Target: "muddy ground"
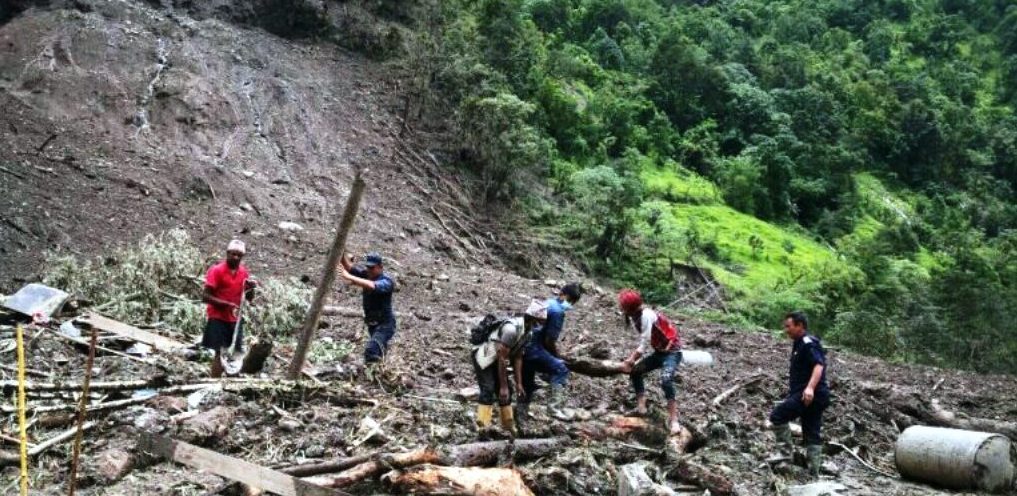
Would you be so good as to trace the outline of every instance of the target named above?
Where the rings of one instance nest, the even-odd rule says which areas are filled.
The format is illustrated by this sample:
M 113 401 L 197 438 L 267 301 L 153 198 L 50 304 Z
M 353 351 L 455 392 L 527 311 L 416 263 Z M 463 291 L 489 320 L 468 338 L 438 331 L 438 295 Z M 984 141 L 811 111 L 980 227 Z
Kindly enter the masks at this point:
M 554 255 L 538 280 L 514 274 L 503 260 L 521 255 L 497 249 L 504 230 L 468 200 L 461 182 L 438 165 L 448 144 L 400 134 L 399 67 L 367 60 L 329 44 L 288 40 L 256 28 L 147 3 L 113 0 L 72 2 L 24 11 L 0 26 L 0 254 L 0 292 L 9 293 L 40 276 L 45 251 L 95 256 L 115 246 L 175 227 L 186 229 L 207 255 L 214 256 L 231 236 L 248 240 L 248 263 L 255 275 L 306 275 L 309 284 L 316 282 L 335 220 L 356 166 L 365 168 L 368 188 L 350 250 L 381 250 L 399 282 L 400 331 L 383 368 L 369 374 L 358 365 L 364 330 L 355 318 L 332 317 L 318 335 L 353 344 L 350 355 L 312 364 L 329 395 L 280 391 L 210 394 L 195 407 L 200 413 L 223 407 L 235 417 L 226 432 L 196 435 L 182 400 L 158 400 L 92 416 L 99 424 L 85 435 L 81 494 L 205 494 L 222 486 L 224 479 L 166 462 L 150 464 L 137 457 L 135 468 L 110 481 L 101 474 L 98 459 L 118 448 L 135 457 L 137 432 L 148 429 L 185 437 L 208 448 L 266 466 L 474 441 L 473 404 L 457 399 L 457 391 L 473 384 L 466 339 L 469 322 L 485 313 L 517 311 L 531 298 L 552 293 L 546 282 L 586 278 Z M 783 390 L 789 345 L 776 334 L 738 331 L 684 317 L 677 311 L 688 347 L 711 351 L 715 366 L 681 368 L 679 394 L 683 420 L 709 438 L 691 457 L 734 482 L 740 494 L 774 494 L 807 479 L 801 467 L 765 463 L 773 440 L 762 424 Z M 888 394 L 924 408 L 935 398 L 948 410 L 996 420 L 1017 421 L 1017 379 L 895 364 L 831 349 L 829 372 L 835 399 L 827 415 L 826 438 L 853 448 L 879 469 L 894 475 L 893 444 L 903 419 Z M 669 477 L 671 465 L 658 446 L 637 440 L 587 441 L 580 439 L 556 454 L 518 467 L 537 494 L 614 494 L 619 465 L 645 459 L 660 468 L 654 479 L 694 495 L 703 490 Z M 613 289 L 585 279 L 590 292 L 568 317 L 563 346 L 622 358 L 635 343 L 613 310 Z M 570 433 L 578 423 L 603 421 L 632 405 L 625 378 L 597 379 L 572 375 L 568 401 L 577 418 L 569 422 L 549 418 L 540 410 L 531 437 Z M 830 477 L 848 487 L 848 494 L 957 494 L 874 474 L 845 453 L 829 447 Z M 202 379 L 207 365 L 159 354 L 160 368 L 106 355 L 96 358 L 97 380 L 146 379 L 160 374 L 184 382 Z M 80 377 L 85 358 L 79 349 L 35 329 L 28 366 L 55 379 Z M 32 486 L 40 495 L 65 493 L 70 447 L 65 443 L 32 461 Z M 713 408 L 710 401 L 721 391 L 757 373 L 764 379 Z M 386 438 L 362 443 L 359 427 L 365 416 L 381 422 Z M 337 288 L 329 303 L 354 308 L 359 296 L 348 288 Z M 0 471 L 0 492 L 12 493 L 17 471 L 11 466 Z M 345 489 L 357 495 L 385 492 L 386 488 L 375 480 Z M 36 424 L 29 435 L 38 442 L 67 428 Z M 278 378 L 286 362 L 273 357 L 263 376 Z M 4 415 L 2 433 L 14 433 L 14 416 Z M 663 398 L 650 380 L 651 401 L 659 408 Z M 279 222 L 298 222 L 301 231 L 282 231 Z M 358 405 L 335 398 L 374 400 L 376 405 Z M 0 364 L 14 364 L 14 353 L 4 350 Z M 276 351 L 288 356 L 290 343 L 282 339 Z M 192 343 L 198 336 L 174 336 Z

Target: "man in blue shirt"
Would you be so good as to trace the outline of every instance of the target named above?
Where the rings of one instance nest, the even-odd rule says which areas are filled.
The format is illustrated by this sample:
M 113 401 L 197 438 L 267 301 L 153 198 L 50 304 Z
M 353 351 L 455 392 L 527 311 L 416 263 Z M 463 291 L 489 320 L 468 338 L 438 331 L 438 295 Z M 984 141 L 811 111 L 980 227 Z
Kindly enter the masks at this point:
M 551 383 L 549 405 L 556 410 L 560 406 L 564 398 L 564 389 L 567 383 L 569 370 L 558 347 L 558 341 L 564 325 L 565 313 L 582 297 L 582 286 L 577 283 L 570 283 L 561 288 L 557 297 L 547 300 L 547 318 L 544 324 L 534 329 L 523 356 L 522 380 L 524 391 L 519 396 L 516 406 L 516 421 L 518 426 L 527 418 L 529 405 L 533 394 L 536 390 L 536 373 L 549 374 Z
M 822 443 L 821 437 L 822 415 L 830 403 L 830 392 L 826 379 L 826 363 L 825 352 L 818 338 L 808 333 L 808 324 L 806 315 L 801 312 L 793 312 L 785 315 L 784 326 L 786 334 L 793 342 L 789 374 L 789 395 L 772 410 L 769 420 L 772 424 L 779 444 L 789 451 L 794 449 L 788 422 L 800 417 L 801 421 L 810 473 L 817 478 L 821 467 Z
M 388 344 L 396 331 L 396 320 L 392 305 L 392 296 L 394 289 L 394 282 L 384 271 L 382 258 L 380 254 L 373 252 L 365 256 L 362 266 L 353 266 L 353 256 L 346 254 L 343 258 L 338 273 L 339 277 L 348 284 L 362 288 L 364 317 L 368 328 L 369 337 L 364 354 L 365 363 L 372 363 L 380 361 L 386 353 Z

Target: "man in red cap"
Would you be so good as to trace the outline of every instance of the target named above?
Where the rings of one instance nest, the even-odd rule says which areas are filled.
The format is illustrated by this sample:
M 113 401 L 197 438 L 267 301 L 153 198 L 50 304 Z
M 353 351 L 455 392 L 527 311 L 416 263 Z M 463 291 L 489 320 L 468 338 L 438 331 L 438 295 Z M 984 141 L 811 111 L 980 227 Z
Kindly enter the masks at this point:
M 619 306 L 626 319 L 626 326 L 630 323 L 639 335 L 639 345 L 623 363 L 623 371 L 629 374 L 632 386 L 636 394 L 637 406 L 635 413 L 645 415 L 647 411 L 644 375 L 653 370 L 661 369 L 660 384 L 667 401 L 668 413 L 668 429 L 675 433 L 678 429 L 676 393 L 674 385 L 674 376 L 682 358 L 680 340 L 674 327 L 667 318 L 644 305 L 640 293 L 631 289 L 624 289 L 619 294 Z
M 246 267 L 241 264 L 246 251 L 245 245 L 242 241 L 235 239 L 228 243 L 225 259 L 209 268 L 206 274 L 202 301 L 207 304 L 207 322 L 200 345 L 214 350 L 215 354 L 211 366 L 211 376 L 215 378 L 221 377 L 224 370 L 221 360 L 222 350 L 232 345 L 234 330 L 238 333 L 238 350 L 243 348 L 243 322 L 240 317 L 239 311 L 243 293 L 247 293 L 247 300 L 253 299 L 253 291 L 256 285 L 255 281 L 250 277 Z

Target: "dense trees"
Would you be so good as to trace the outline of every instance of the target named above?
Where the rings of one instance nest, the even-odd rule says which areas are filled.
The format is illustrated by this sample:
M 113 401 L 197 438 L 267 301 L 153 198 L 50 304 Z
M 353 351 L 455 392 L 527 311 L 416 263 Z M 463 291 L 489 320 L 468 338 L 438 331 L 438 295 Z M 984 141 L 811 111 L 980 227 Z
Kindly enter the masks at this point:
M 787 305 L 804 305 L 837 341 L 867 352 L 985 369 L 1017 371 L 1017 333 L 1005 316 L 1017 311 L 1016 235 L 1017 139 L 1017 6 L 1005 1 L 909 0 L 725 0 L 717 1 L 631 0 L 462 0 L 427 4 L 443 22 L 439 40 L 428 48 L 436 63 L 429 76 L 431 90 L 458 110 L 464 156 L 478 170 L 489 199 L 505 198 L 514 179 L 548 180 L 555 210 L 533 218 L 561 229 L 593 266 L 628 284 L 666 288 L 657 259 L 694 258 L 747 283 L 730 289 L 748 318 L 767 324 L 774 316 L 759 313 Z M 728 206 L 779 226 L 787 236 L 782 242 L 760 234 L 723 236 L 737 217 L 690 218 L 681 204 Z

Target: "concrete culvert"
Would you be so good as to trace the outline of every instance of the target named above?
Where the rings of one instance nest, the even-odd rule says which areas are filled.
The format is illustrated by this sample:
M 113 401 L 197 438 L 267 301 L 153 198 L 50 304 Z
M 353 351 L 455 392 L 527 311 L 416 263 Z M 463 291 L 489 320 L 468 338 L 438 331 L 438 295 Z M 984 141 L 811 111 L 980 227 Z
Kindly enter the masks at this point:
M 1012 447 L 1009 438 L 999 434 L 923 426 L 914 426 L 905 430 L 898 438 L 895 451 L 896 465 L 902 476 L 915 480 L 931 483 L 947 488 L 958 489 L 975 489 L 992 492 L 1000 492 L 1009 489 L 1014 482 L 1015 472 Z

